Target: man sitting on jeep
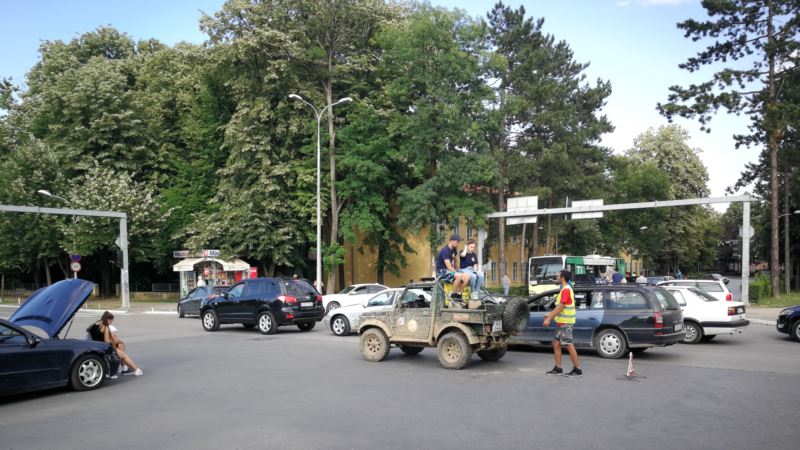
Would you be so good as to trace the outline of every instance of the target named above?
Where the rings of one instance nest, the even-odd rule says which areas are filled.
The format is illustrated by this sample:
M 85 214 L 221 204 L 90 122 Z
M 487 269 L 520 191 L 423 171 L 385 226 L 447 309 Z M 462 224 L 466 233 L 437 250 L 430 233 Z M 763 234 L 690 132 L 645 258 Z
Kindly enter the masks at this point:
M 455 258 L 457 251 L 457 247 L 462 238 L 457 234 L 453 234 L 450 238 L 448 244 L 441 249 L 436 258 L 436 267 L 437 275 L 446 283 L 452 283 L 452 289 L 450 295 L 451 300 L 461 301 L 463 288 L 469 284 L 470 278 L 469 274 L 460 272 L 455 267 Z

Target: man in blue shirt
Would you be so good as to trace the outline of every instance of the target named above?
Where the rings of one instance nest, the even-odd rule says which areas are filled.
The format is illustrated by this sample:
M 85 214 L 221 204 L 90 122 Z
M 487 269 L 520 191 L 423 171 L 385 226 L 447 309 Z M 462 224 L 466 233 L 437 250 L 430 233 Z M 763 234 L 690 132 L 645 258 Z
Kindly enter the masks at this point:
M 615 284 L 621 284 L 622 282 L 623 276 L 615 267 L 612 277 L 612 283 Z
M 458 272 L 455 266 L 455 257 L 457 252 L 457 248 L 461 238 L 457 233 L 450 237 L 448 244 L 441 249 L 437 255 L 436 260 L 436 271 L 438 276 L 446 283 L 451 282 L 452 286 L 450 297 L 452 299 L 460 300 L 463 289 L 470 282 L 470 274 Z

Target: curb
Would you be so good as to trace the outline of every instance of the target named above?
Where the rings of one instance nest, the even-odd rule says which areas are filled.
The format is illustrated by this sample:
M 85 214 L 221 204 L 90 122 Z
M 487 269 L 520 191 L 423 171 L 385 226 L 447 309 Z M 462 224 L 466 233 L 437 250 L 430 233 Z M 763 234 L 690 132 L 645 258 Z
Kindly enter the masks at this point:
M 746 320 L 748 320 L 753 324 L 776 326 L 778 322 L 769 320 L 757 319 L 749 318 Z

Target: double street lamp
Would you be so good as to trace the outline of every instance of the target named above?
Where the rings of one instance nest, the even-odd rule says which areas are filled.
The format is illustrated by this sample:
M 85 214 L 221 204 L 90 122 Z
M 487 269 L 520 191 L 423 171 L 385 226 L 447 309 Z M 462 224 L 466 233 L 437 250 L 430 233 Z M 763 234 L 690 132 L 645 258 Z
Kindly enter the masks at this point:
M 290 94 L 289 99 L 298 100 L 309 106 L 313 110 L 317 120 L 317 125 L 316 136 L 317 140 L 316 159 L 317 172 L 316 195 L 316 279 L 315 284 L 318 291 L 322 292 L 322 257 L 321 244 L 322 240 L 321 231 L 321 149 L 320 138 L 321 118 L 328 109 L 336 105 L 353 101 L 350 97 L 345 97 L 331 104 L 326 106 L 320 110 L 297 94 Z M 335 180 L 330 181 L 335 183 Z
M 68 200 L 60 196 L 53 194 L 46 190 L 40 189 L 41 190 L 37 190 L 37 194 L 43 195 L 44 196 L 58 199 L 69 205 L 70 203 Z M 73 225 L 75 224 L 76 218 L 74 215 L 72 217 Z M 73 271 L 73 278 L 77 278 L 77 272 Z

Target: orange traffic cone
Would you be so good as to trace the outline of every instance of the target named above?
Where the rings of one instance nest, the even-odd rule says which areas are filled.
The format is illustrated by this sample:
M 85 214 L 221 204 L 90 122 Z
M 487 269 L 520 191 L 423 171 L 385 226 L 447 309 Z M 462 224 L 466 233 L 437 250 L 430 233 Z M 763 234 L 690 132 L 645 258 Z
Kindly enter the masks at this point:
M 625 376 L 629 378 L 633 378 L 638 376 L 634 362 L 633 357 L 633 352 L 629 352 L 629 359 L 628 368 Z

